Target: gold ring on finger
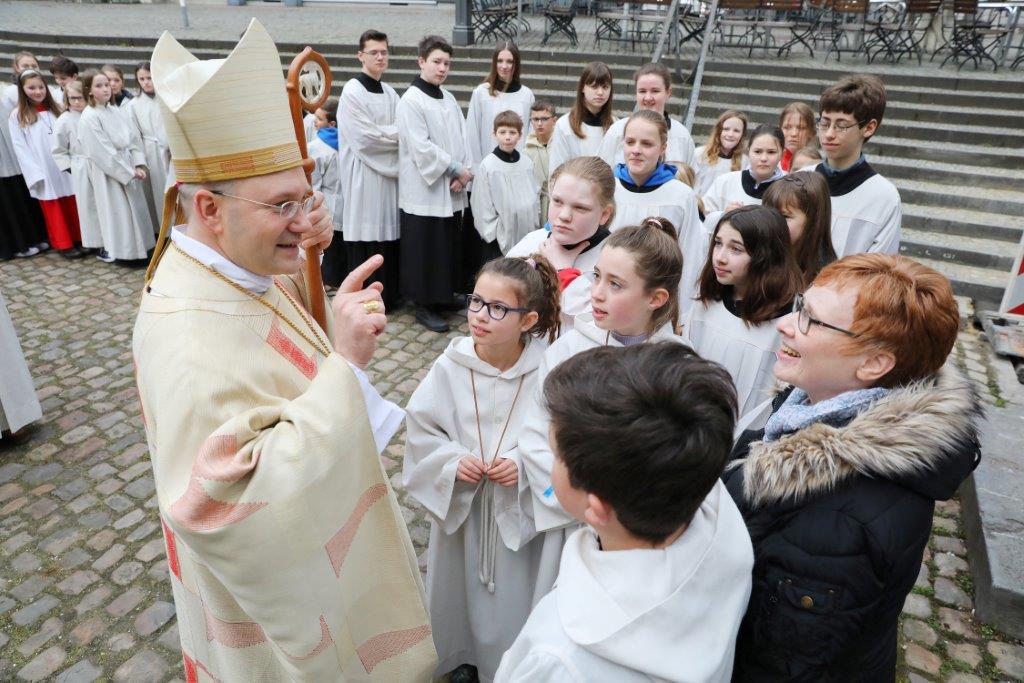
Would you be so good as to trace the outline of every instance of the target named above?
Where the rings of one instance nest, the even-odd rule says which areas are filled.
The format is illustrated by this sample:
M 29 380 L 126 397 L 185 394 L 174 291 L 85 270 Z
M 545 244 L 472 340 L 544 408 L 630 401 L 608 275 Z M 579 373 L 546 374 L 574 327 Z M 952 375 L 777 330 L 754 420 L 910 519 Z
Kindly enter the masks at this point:
M 382 308 L 381 302 L 371 300 L 362 302 L 362 306 L 367 314 L 371 314 L 379 312 Z

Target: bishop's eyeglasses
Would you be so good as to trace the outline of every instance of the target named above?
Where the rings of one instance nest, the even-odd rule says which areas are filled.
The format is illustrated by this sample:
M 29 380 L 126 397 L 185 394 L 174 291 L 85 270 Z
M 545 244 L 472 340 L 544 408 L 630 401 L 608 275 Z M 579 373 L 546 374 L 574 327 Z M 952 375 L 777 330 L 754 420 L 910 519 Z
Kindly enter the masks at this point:
M 278 213 L 280 217 L 287 220 L 291 220 L 297 217 L 300 211 L 308 215 L 312 210 L 315 198 L 312 194 L 301 201 L 287 201 L 277 204 L 270 204 L 230 194 L 217 190 L 208 190 L 214 195 L 231 198 L 244 201 L 271 209 Z

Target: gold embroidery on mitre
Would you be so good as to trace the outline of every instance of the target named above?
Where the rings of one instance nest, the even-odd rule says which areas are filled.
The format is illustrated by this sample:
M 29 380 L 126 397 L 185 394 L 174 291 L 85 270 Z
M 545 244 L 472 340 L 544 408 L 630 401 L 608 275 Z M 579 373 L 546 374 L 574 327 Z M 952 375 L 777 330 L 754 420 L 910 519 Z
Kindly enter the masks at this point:
M 302 161 L 297 143 L 292 142 L 281 145 L 229 154 L 188 159 L 173 158 L 174 168 L 178 181 L 186 183 L 212 182 L 263 175 L 300 166 Z

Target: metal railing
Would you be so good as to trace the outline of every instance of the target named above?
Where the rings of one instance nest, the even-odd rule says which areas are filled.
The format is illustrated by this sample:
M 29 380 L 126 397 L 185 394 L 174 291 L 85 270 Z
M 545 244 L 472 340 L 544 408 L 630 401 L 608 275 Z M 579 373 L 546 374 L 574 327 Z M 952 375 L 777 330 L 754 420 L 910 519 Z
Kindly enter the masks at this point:
M 691 133 L 700 95 L 705 67 L 709 50 L 715 34 L 718 9 L 718 0 L 711 0 L 702 34 L 698 36 L 687 36 L 688 40 L 684 40 L 680 28 L 680 0 L 672 0 L 669 10 L 663 20 L 658 39 L 651 57 L 651 62 L 659 62 L 669 55 L 673 58 L 677 77 L 685 84 L 690 85 L 690 90 L 684 124 Z M 700 49 L 692 54 L 686 50 L 686 45 L 692 40 L 699 41 Z M 683 66 L 690 58 L 694 62 L 689 72 L 684 74 Z

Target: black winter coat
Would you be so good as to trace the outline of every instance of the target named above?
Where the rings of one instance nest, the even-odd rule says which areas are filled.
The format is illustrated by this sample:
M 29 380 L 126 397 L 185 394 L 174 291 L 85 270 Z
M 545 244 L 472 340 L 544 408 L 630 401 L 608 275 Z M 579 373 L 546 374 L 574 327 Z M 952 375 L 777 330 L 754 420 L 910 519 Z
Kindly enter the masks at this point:
M 898 617 L 917 576 L 930 533 L 935 500 L 948 500 L 980 461 L 976 424 L 983 412 L 973 386 L 955 370 L 946 368 L 932 381 L 894 390 L 842 426 L 815 424 L 770 443 L 762 442 L 763 431 L 744 433 L 735 446 L 732 463 L 723 478 L 747 524 L 755 552 L 752 595 L 738 635 L 733 681 L 885 682 L 895 679 Z M 773 409 L 779 409 L 788 392 L 778 395 Z

